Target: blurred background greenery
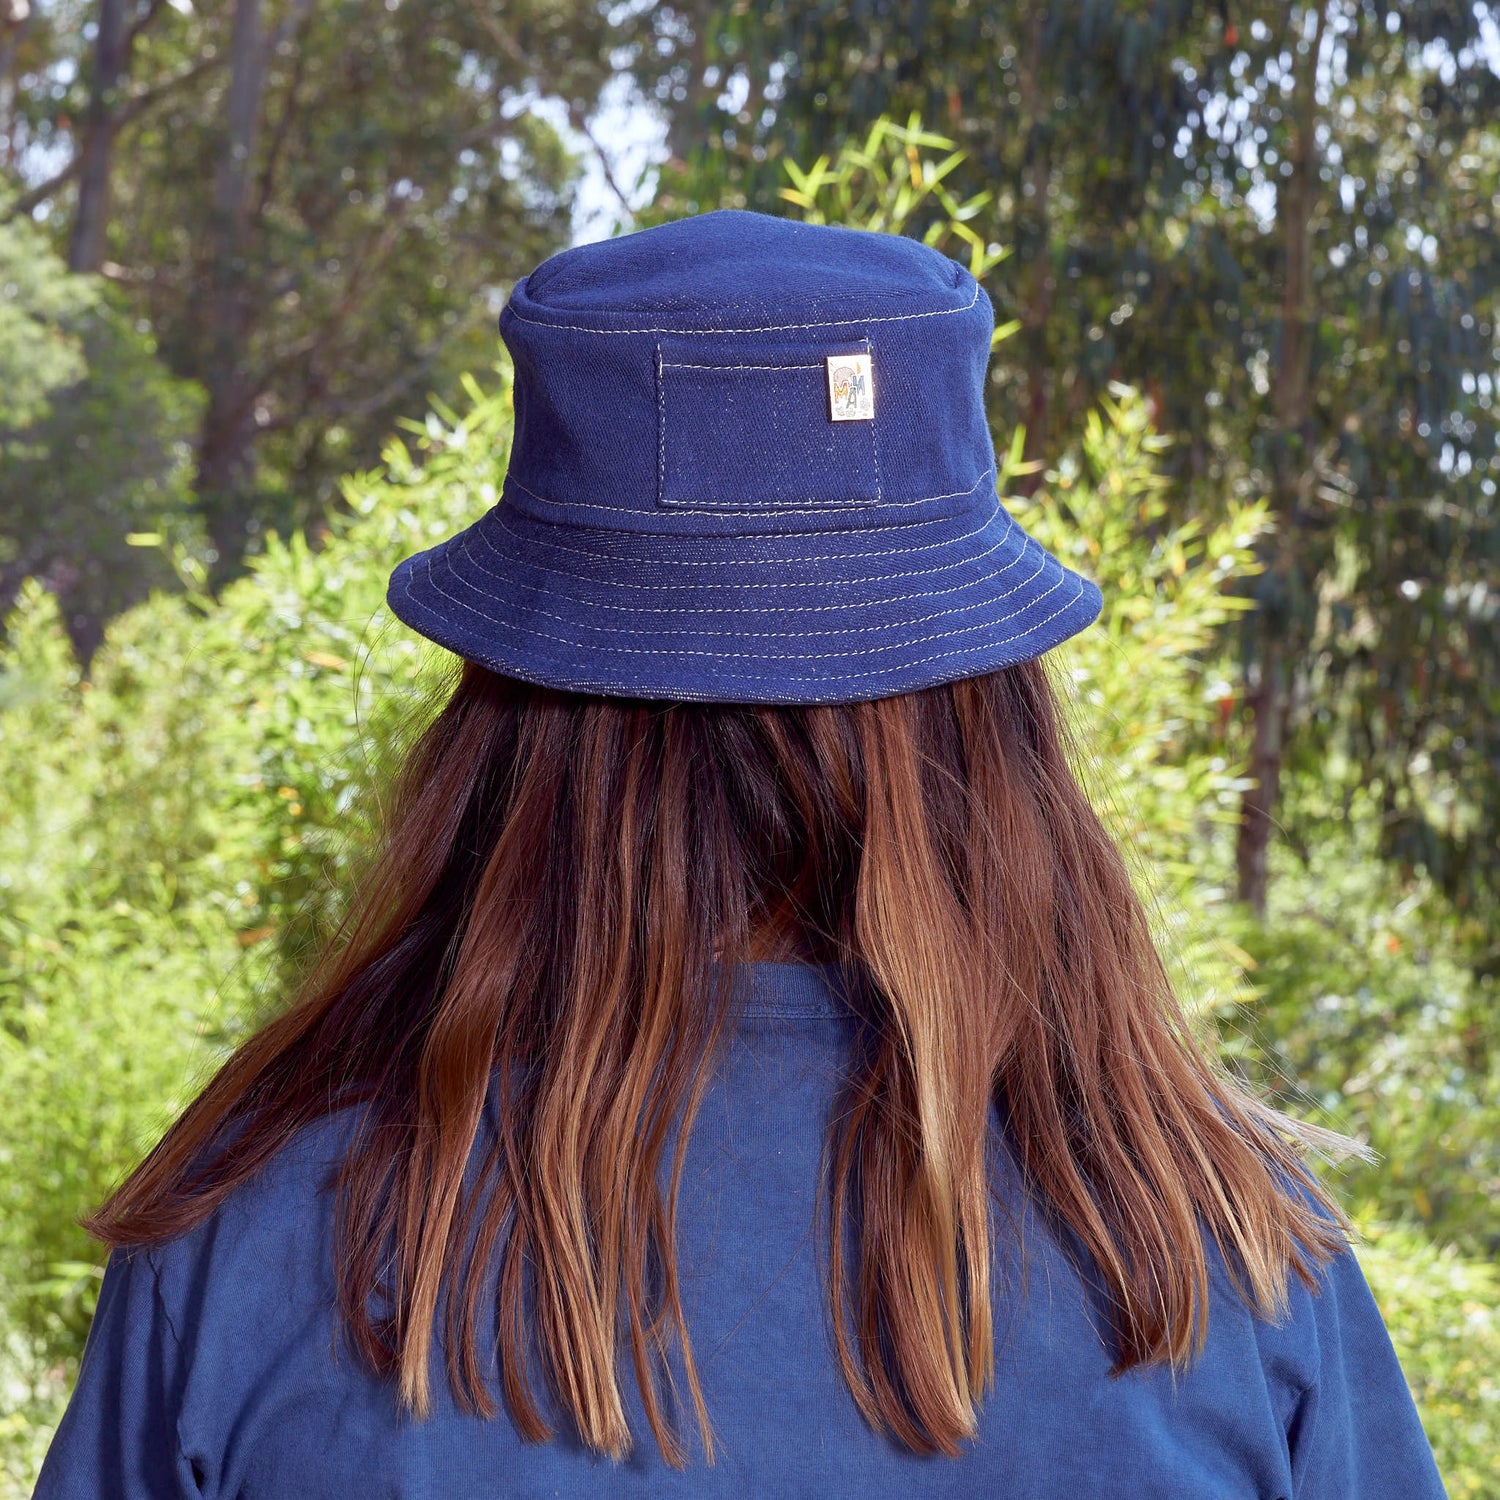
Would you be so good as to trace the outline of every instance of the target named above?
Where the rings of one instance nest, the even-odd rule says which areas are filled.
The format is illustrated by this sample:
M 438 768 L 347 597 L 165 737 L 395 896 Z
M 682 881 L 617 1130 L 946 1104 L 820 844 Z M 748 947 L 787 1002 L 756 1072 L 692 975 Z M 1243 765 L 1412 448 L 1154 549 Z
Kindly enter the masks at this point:
M 383 610 L 389 567 L 493 504 L 507 455 L 511 405 L 493 320 L 514 277 L 567 242 L 730 205 L 921 236 L 980 273 L 998 311 L 990 402 L 1007 499 L 1031 530 L 1105 588 L 1103 621 L 1055 655 L 1078 722 L 1080 769 L 1135 861 L 1186 1000 L 1236 1068 L 1288 1110 L 1366 1140 L 1379 1159 L 1335 1175 L 1452 1495 L 1500 1497 L 1500 1018 L 1500 678 L 1497 674 L 1497 288 L 1500 284 L 1500 13 L 1485 4 L 1156 0 L 692 0 L 667 8 L 630 0 L 0 0 L 0 1030 L 0 1495 L 25 1494 L 68 1391 L 98 1285 L 99 1253 L 73 1223 L 153 1140 L 223 1053 L 276 1004 L 335 911 L 380 778 L 449 670 Z

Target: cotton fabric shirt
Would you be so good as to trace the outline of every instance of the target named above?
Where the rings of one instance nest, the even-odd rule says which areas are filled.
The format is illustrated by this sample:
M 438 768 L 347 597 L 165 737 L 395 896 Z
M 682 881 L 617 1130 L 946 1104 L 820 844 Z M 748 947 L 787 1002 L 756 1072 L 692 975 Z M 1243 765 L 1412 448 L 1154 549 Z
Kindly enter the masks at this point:
M 827 971 L 813 965 L 751 965 L 751 993 L 690 1137 L 679 1208 L 678 1247 L 685 1311 L 718 1444 L 717 1462 L 674 1472 L 664 1464 L 642 1415 L 627 1356 L 623 1383 L 636 1446 L 621 1464 L 588 1453 L 567 1431 L 546 1445 L 523 1441 L 505 1409 L 489 1421 L 457 1410 L 435 1357 L 434 1414 L 423 1424 L 399 1411 L 393 1387 L 370 1374 L 335 1333 L 330 1196 L 322 1186 L 352 1126 L 347 1110 L 305 1131 L 197 1229 L 160 1247 L 111 1253 L 74 1393 L 40 1473 L 38 1500 L 335 1497 L 792 1497 L 1169 1497 L 1178 1500 L 1426 1500 L 1446 1493 L 1385 1325 L 1352 1250 L 1322 1272 L 1317 1296 L 1292 1277 L 1290 1315 L 1278 1326 L 1255 1318 L 1234 1293 L 1209 1237 L 1212 1290 L 1206 1350 L 1185 1374 L 1154 1366 L 1113 1377 L 1092 1277 L 1080 1271 L 1025 1197 L 996 1130 L 996 1188 L 1015 1209 L 1020 1237 L 996 1220 L 996 1381 L 981 1410 L 978 1436 L 958 1459 L 915 1455 L 870 1429 L 856 1409 L 831 1351 L 819 1180 L 822 1140 L 857 1026 Z

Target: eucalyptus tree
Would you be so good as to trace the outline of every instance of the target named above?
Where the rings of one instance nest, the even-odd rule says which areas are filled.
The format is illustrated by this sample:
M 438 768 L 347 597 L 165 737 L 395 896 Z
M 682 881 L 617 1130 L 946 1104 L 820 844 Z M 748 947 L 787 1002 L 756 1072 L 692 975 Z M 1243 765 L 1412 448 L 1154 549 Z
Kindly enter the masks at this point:
M 1343 786 L 1378 781 L 1385 795 L 1387 853 L 1429 865 L 1458 893 L 1500 889 L 1500 856 L 1482 831 L 1500 816 L 1500 708 L 1486 663 L 1496 659 L 1495 383 L 1497 134 L 1496 17 L 1490 7 L 1426 0 L 1224 5 L 1218 0 L 1010 0 L 899 4 L 894 0 L 774 0 L 760 7 L 693 1 L 651 14 L 638 66 L 673 121 L 661 212 L 732 202 L 774 209 L 788 183 L 783 164 L 830 152 L 880 114 L 919 114 L 966 153 L 964 187 L 991 195 L 974 228 L 1013 253 L 991 284 L 1001 318 L 1021 325 L 993 362 L 992 418 L 1002 432 L 1022 427 L 1028 457 L 1051 458 L 1113 378 L 1148 390 L 1159 427 L 1177 440 L 1169 463 L 1181 508 L 1218 507 L 1226 496 L 1268 499 L 1274 516 L 1243 637 L 1244 669 L 1237 707 L 1251 741 L 1253 780 L 1243 799 L 1237 866 L 1240 894 L 1260 907 L 1287 758 L 1339 768 Z
M 397 414 L 454 385 L 459 371 L 493 362 L 498 295 L 516 274 L 568 240 L 578 163 L 546 115 L 526 106 L 540 96 L 561 97 L 570 117 L 585 118 L 609 76 L 609 20 L 588 0 L 538 0 L 500 9 L 470 0 L 118 0 L 51 0 L 78 24 L 46 27 L 47 48 L 31 47 L 25 72 L 14 75 L 10 134 L 24 137 L 13 212 L 39 215 L 80 266 L 93 265 L 124 289 L 171 371 L 206 390 L 196 442 L 195 491 L 222 577 L 233 571 L 261 530 L 313 521 L 337 500 L 339 473 L 373 459 Z

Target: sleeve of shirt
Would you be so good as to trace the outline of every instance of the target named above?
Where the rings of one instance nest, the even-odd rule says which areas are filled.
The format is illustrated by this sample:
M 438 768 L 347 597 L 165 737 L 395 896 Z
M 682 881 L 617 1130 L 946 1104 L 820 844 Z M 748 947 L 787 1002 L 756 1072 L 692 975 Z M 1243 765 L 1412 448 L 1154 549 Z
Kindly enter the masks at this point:
M 159 1292 L 155 1270 L 147 1251 L 137 1248 L 110 1252 L 75 1387 L 42 1465 L 33 1500 L 167 1500 L 200 1495 L 191 1465 L 182 1452 L 175 1414 L 175 1398 L 185 1373 L 181 1351 Z
M 1322 1271 L 1321 1290 L 1311 1298 L 1311 1316 L 1316 1343 L 1315 1376 L 1294 1404 L 1287 1426 L 1295 1500 L 1446 1500 L 1446 1492 L 1412 1395 L 1370 1285 L 1352 1250 L 1347 1248 Z

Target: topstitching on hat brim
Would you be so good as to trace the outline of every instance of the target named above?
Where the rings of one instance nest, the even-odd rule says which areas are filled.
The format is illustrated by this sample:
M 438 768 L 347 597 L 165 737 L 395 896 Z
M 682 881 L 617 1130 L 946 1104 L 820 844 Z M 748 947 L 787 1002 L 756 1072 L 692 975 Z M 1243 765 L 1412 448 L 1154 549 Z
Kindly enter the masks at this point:
M 701 551 L 646 534 L 557 526 L 500 503 L 467 530 L 403 562 L 392 576 L 388 599 L 399 619 L 445 647 L 500 673 L 562 689 L 657 700 L 814 703 L 878 698 L 984 672 L 1039 655 L 1092 623 L 1103 605 L 1098 587 L 1032 539 L 998 500 L 984 516 L 947 517 L 867 530 L 897 546 L 853 546 L 848 531 L 713 538 Z

